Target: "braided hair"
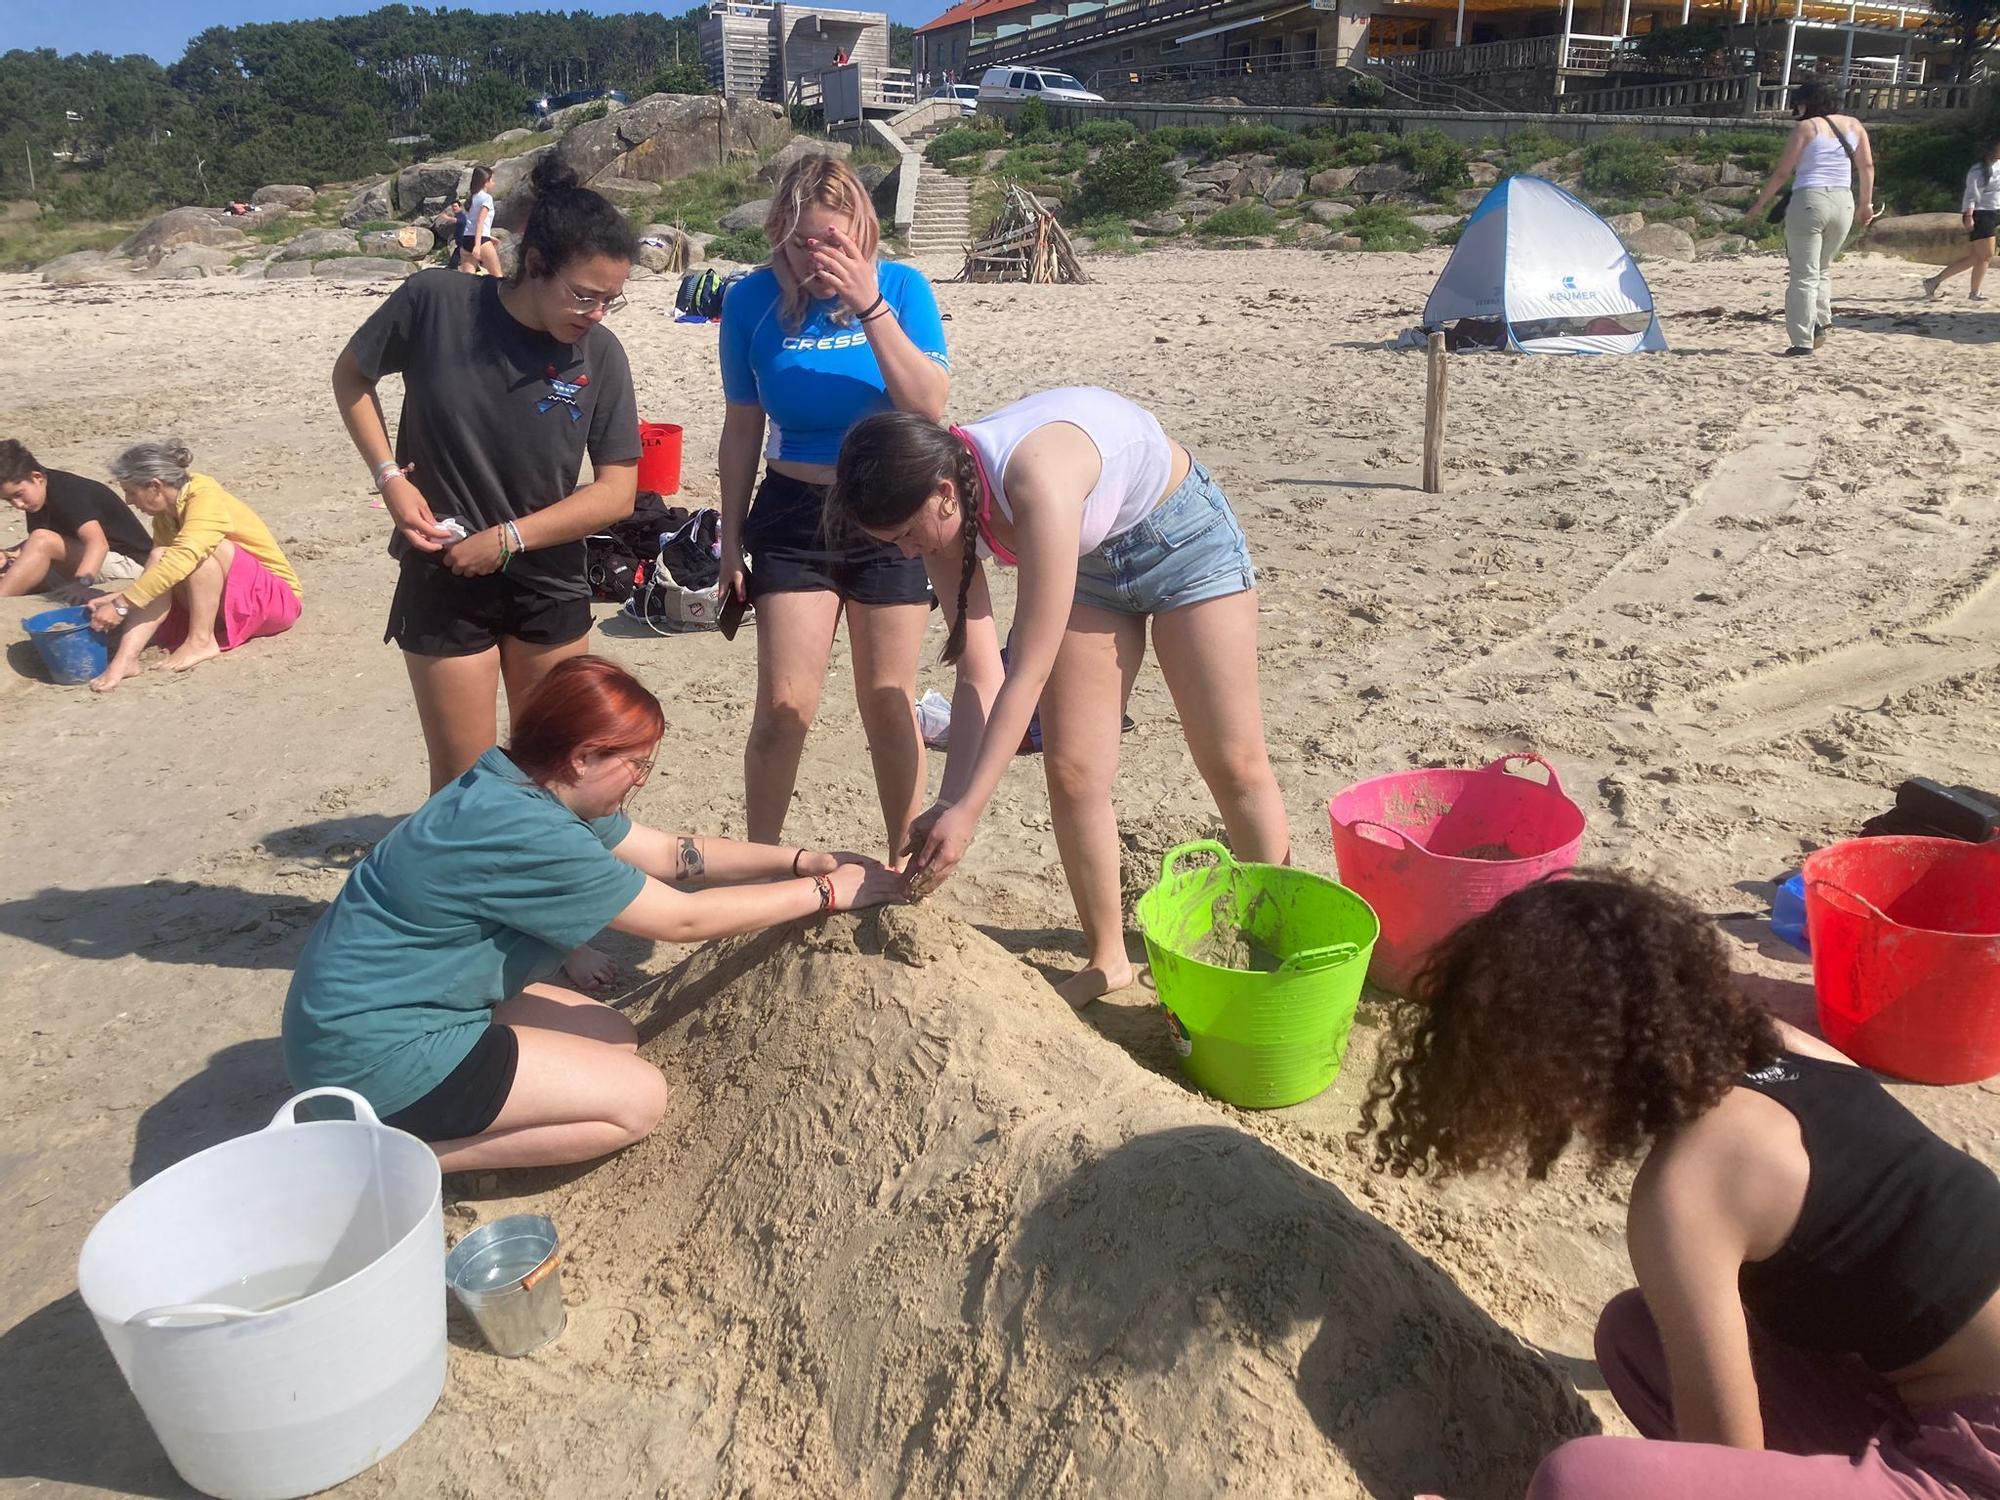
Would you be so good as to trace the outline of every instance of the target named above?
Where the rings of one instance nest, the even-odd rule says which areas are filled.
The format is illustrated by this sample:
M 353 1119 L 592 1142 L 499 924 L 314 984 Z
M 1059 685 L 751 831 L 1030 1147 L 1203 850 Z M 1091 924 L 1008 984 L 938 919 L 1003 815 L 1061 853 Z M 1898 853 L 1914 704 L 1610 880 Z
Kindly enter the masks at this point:
M 894 411 L 873 415 L 855 426 L 844 439 L 825 507 L 825 526 L 830 533 L 845 530 L 887 531 L 908 523 L 948 479 L 958 494 L 962 556 L 957 598 L 941 663 L 957 663 L 965 647 L 967 600 L 977 561 L 978 529 L 977 514 L 983 492 L 978 462 L 969 445 L 954 432 L 916 413 Z

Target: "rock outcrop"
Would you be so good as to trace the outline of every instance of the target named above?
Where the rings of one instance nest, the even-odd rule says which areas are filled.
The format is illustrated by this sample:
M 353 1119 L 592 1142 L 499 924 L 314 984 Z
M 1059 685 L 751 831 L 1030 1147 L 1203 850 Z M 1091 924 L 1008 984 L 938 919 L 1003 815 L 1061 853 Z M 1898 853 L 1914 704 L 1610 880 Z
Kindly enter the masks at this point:
M 593 185 L 601 178 L 620 178 L 655 184 L 673 182 L 700 168 L 717 165 L 724 160 L 761 157 L 781 146 L 792 134 L 788 116 L 778 105 L 756 100 L 657 93 L 602 119 L 576 125 L 554 147 L 585 183 Z
M 198 207 L 184 207 L 167 211 L 152 220 L 120 244 L 117 251 L 122 256 L 151 263 L 182 245 L 204 245 L 225 249 L 248 249 L 252 242 L 222 211 Z
M 307 186 L 295 184 L 276 184 L 261 187 L 252 194 L 250 201 L 253 205 L 275 204 L 289 210 L 300 211 L 311 209 L 316 199 L 315 191 Z
M 1883 217 L 1870 226 L 1861 242 L 1861 248 L 1928 265 L 1943 266 L 1958 258 L 1967 248 L 1966 231 L 1960 215 L 1955 212 Z

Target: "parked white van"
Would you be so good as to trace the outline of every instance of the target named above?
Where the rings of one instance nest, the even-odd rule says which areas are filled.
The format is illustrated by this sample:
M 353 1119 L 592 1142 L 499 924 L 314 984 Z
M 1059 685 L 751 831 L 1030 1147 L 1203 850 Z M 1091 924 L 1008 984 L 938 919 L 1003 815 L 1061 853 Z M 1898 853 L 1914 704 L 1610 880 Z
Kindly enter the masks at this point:
M 1102 96 L 1085 88 L 1081 82 L 1069 74 L 1038 68 L 996 66 L 987 70 L 982 77 L 978 92 L 980 100 L 1020 100 L 1039 98 L 1052 102 L 1104 102 Z

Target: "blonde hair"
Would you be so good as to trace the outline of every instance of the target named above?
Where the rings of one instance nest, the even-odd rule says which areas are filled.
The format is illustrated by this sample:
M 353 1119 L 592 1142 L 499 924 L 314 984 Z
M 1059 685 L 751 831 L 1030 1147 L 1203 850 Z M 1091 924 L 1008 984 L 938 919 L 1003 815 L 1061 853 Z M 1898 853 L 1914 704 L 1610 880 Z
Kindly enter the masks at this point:
M 816 153 L 799 158 L 784 171 L 774 189 L 772 205 L 764 224 L 765 235 L 772 247 L 770 265 L 780 284 L 779 316 L 786 330 L 796 332 L 801 325 L 810 299 L 803 286 L 794 281 L 779 248 L 796 232 L 799 223 L 809 209 L 816 205 L 846 214 L 853 220 L 856 249 L 866 258 L 873 259 L 878 252 L 880 236 L 879 221 L 869 192 L 845 161 L 830 155 Z M 835 322 L 846 323 L 852 316 L 845 308 L 835 315 Z

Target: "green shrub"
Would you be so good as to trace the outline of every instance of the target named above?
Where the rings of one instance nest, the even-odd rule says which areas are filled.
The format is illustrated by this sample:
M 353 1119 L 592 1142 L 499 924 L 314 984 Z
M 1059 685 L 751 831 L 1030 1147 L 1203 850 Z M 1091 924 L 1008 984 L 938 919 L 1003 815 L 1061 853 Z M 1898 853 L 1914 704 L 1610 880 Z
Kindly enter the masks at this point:
M 1423 248 L 1431 238 L 1399 209 L 1385 204 L 1369 204 L 1359 208 L 1336 226 L 1338 232 L 1354 236 L 1361 241 L 1361 248 L 1368 251 L 1411 251 Z
M 1138 140 L 1105 147 L 1096 160 L 1082 166 L 1073 208 L 1078 218 L 1094 218 L 1110 215 L 1136 215 L 1154 212 L 1172 205 L 1178 195 L 1179 183 L 1165 169 L 1166 153 L 1152 140 Z
M 703 67 L 697 62 L 684 61 L 673 64 L 654 78 L 647 88 L 649 94 L 664 93 L 682 95 L 709 95 L 719 92 L 710 82 Z
M 1310 172 L 1315 171 L 1332 162 L 1337 150 L 1337 139 L 1307 135 L 1294 135 L 1276 150 L 1275 155 L 1281 165 Z
M 1169 154 L 1210 160 L 1221 153 L 1222 131 L 1215 126 L 1167 126 L 1152 132 L 1145 138 Z
M 751 228 L 723 234 L 708 245 L 706 253 L 708 259 L 737 261 L 754 264 L 767 260 L 771 253 L 771 247 L 761 228 Z
M 1952 211 L 1958 207 L 1964 173 L 1978 158 L 1984 143 L 2000 132 L 2000 110 L 1993 110 L 1983 120 L 1968 118 L 1949 125 L 1915 125 L 1883 128 L 1871 134 L 1877 165 L 1878 195 L 1895 211 L 1903 213 Z
M 1219 146 L 1222 155 L 1274 153 L 1293 138 L 1293 133 L 1274 126 L 1240 123 L 1227 126 L 1221 132 Z
M 1104 147 L 1129 141 L 1136 137 L 1136 128 L 1130 121 L 1122 119 L 1089 120 L 1068 133 L 1070 137 L 1087 148 Z
M 1017 140 L 1026 141 L 1046 140 L 1051 133 L 1051 123 L 1047 105 L 1040 97 L 1027 99 L 1016 114 L 1011 126 L 1011 133 Z
M 1658 143 L 1630 136 L 1612 136 L 1587 143 L 1583 150 L 1582 184 L 1591 191 L 1644 197 L 1661 193 L 1671 185 L 1672 173 L 1664 148 Z
M 1336 166 L 1356 166 L 1377 163 L 1394 152 L 1398 143 L 1397 137 L 1386 133 L 1362 131 L 1349 133 L 1336 138 L 1329 162 Z
M 1785 136 L 1775 131 L 1736 130 L 1716 133 L 1700 138 L 1694 143 L 1690 154 L 1699 162 L 1714 164 L 1733 161 L 1749 170 L 1766 173 L 1774 166 L 1785 145 Z
M 939 133 L 925 146 L 924 159 L 932 165 L 943 166 L 955 160 L 976 155 L 1005 144 L 1004 133 L 993 126 L 984 124 L 971 126 L 953 126 Z
M 1072 225 L 1070 232 L 1074 235 L 1088 237 L 1099 251 L 1130 252 L 1138 249 L 1138 243 L 1124 219 L 1113 215 L 1094 218 Z
M 1728 44 L 1728 33 L 1721 24 L 1692 24 L 1659 29 L 1637 38 L 1633 46 L 1638 56 L 1651 60 L 1687 62 L 1701 61 L 1723 50 Z
M 614 110 L 610 100 L 600 100 L 585 107 L 575 118 L 572 125 L 581 125 L 606 118 Z
M 1509 172 L 1518 172 L 1539 163 L 1566 156 L 1573 149 L 1570 145 L 1540 126 L 1532 126 L 1508 136 L 1504 144 Z
M 1356 72 L 1351 75 L 1347 90 L 1349 105 L 1358 108 L 1379 108 L 1387 99 L 1387 87 L 1381 79 L 1367 74 Z
M 1440 129 L 1426 128 L 1409 133 L 1402 138 L 1401 154 L 1420 185 L 1433 192 L 1452 189 L 1469 183 L 1465 153 L 1458 143 Z
M 1245 201 L 1228 206 L 1207 217 L 1198 225 L 1198 233 L 1207 237 L 1238 237 L 1269 234 L 1276 228 L 1277 220 L 1271 210 L 1261 204 Z

